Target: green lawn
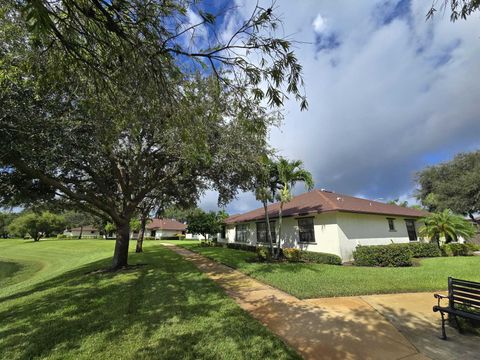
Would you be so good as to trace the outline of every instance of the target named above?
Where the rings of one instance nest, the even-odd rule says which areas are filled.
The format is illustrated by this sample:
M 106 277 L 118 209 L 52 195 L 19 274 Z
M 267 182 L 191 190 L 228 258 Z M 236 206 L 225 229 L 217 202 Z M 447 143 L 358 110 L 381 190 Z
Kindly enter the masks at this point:
M 131 254 L 130 264 L 143 263 L 143 267 L 117 273 L 88 273 L 93 270 L 109 266 L 115 242 L 102 240 L 42 240 L 38 243 L 22 240 L 0 240 L 0 359 L 220 359 L 285 359 L 298 358 L 296 354 L 235 304 L 219 287 L 178 255 L 154 242 L 146 241 L 144 254 Z
M 327 265 L 319 264 L 272 264 L 250 263 L 248 259 L 254 259 L 256 254 L 249 252 L 218 247 L 199 247 L 197 242 L 187 241 L 177 242 L 175 243 L 228 265 L 234 267 L 251 276 L 300 298 L 308 298 L 359 295 L 406 292 L 412 292 L 446 290 L 448 276 L 456 277 L 480 282 L 480 257 L 457 257 L 421 259 L 418 266 L 403 268 L 381 268 Z

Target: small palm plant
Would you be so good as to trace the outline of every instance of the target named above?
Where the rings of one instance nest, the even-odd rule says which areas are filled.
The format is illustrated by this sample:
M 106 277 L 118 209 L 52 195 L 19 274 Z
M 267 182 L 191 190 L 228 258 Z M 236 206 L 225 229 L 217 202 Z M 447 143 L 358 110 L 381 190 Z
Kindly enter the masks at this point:
M 462 216 L 454 214 L 451 210 L 447 209 L 438 213 L 434 213 L 425 218 L 423 226 L 419 230 L 420 236 L 430 239 L 430 241 L 435 240 L 440 247 L 440 242 L 448 243 L 452 240 L 456 240 L 460 237 L 467 239 L 471 238 L 476 234 L 476 230 L 473 224 L 463 218 Z
M 297 182 L 304 182 L 307 190 L 313 189 L 314 185 L 313 179 L 311 173 L 303 168 L 303 162 L 300 160 L 289 161 L 281 157 L 277 164 L 278 178 L 278 191 L 277 198 L 280 202 L 279 213 L 279 225 L 278 236 L 279 240 L 278 247 L 278 255 L 280 252 L 281 244 L 282 214 L 284 205 L 292 199 L 292 195 L 291 190 Z

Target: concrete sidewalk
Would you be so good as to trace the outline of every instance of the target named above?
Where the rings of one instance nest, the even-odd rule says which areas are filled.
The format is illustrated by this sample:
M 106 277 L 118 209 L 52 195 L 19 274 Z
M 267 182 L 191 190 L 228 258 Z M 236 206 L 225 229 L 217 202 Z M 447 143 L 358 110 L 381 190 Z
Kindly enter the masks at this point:
M 274 333 L 280 337 L 306 359 L 412 359 L 429 359 L 423 354 L 375 308 L 360 297 L 302 300 L 255 280 L 236 270 L 208 259 L 198 254 L 171 244 L 163 244 L 192 262 L 225 290 L 236 302 L 241 307 L 266 326 Z

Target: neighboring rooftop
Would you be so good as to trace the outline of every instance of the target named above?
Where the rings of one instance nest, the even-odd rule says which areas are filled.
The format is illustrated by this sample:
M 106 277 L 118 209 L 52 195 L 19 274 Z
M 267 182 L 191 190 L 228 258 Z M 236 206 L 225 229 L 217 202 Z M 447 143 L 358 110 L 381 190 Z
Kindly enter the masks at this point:
M 364 199 L 341 194 L 329 191 L 316 189 L 294 197 L 291 201 L 285 204 L 283 210 L 283 216 L 287 217 L 336 211 L 356 213 L 391 215 L 419 218 L 428 215 L 428 212 L 396 205 L 387 204 L 371 200 Z M 263 220 L 265 216 L 263 207 L 246 213 L 230 216 L 225 222 L 228 224 L 257 220 Z M 279 203 L 275 203 L 268 206 L 268 213 L 270 218 L 274 218 L 278 217 Z
M 167 230 L 184 231 L 188 227 L 184 224 L 176 220 L 172 219 L 153 218 L 147 225 L 146 228 L 150 230 L 156 229 Z
M 93 225 L 85 225 L 87 226 L 71 228 L 70 231 L 81 231 L 85 232 L 92 231 L 98 231 L 98 227 L 97 227 Z

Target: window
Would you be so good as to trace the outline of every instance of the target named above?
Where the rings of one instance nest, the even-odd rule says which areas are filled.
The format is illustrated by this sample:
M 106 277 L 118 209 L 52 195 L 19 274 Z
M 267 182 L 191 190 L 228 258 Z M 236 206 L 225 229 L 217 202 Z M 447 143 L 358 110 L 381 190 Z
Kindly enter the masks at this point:
M 155 230 L 151 230 L 150 235 L 150 237 L 155 237 L 156 235 L 156 231 Z
M 410 241 L 415 241 L 417 240 L 417 236 L 415 226 L 415 221 L 411 219 L 405 219 L 408 235 Z
M 241 224 L 237 225 L 235 229 L 236 229 L 235 240 L 237 242 L 247 242 L 248 238 L 248 225 L 246 224 Z
M 393 218 L 387 218 L 388 221 L 389 231 L 393 232 L 396 231 L 395 226 L 394 220 L 396 219 Z
M 226 239 L 226 226 L 223 225 L 221 229 L 221 239 Z
M 314 227 L 313 218 L 300 218 L 299 220 L 298 218 L 299 234 L 299 238 L 300 242 L 315 242 Z
M 268 243 L 267 233 L 267 229 L 266 222 L 258 222 L 257 225 L 257 242 L 264 243 Z M 272 240 L 272 242 L 276 243 L 275 223 L 276 222 L 272 221 L 270 223 L 270 229 Z

